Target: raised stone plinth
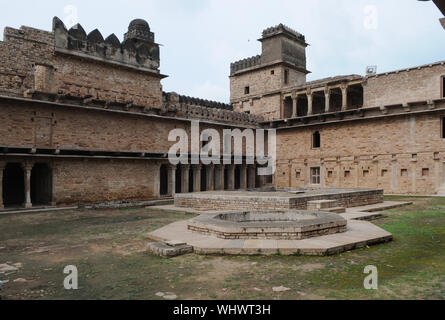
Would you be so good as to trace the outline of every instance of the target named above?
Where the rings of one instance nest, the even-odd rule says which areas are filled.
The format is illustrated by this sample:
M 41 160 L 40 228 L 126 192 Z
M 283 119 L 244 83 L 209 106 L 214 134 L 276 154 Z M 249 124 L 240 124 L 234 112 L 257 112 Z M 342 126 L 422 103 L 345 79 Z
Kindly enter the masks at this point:
M 334 207 L 338 207 L 338 201 L 334 200 L 316 200 L 312 201 L 308 201 L 307 208 L 309 210 L 320 210 L 334 208 Z
M 179 238 L 192 246 L 194 254 L 209 255 L 313 255 L 320 256 L 337 254 L 343 252 L 377 244 L 392 241 L 392 235 L 388 232 L 366 221 L 362 221 L 350 220 L 348 224 L 346 232 L 299 240 L 250 239 L 222 239 L 212 236 L 206 235 L 188 230 L 188 221 L 179 221 L 148 234 L 149 238 L 156 241 L 164 241 L 175 238 Z
M 193 247 L 183 242 L 174 240 L 170 240 L 165 242 L 152 242 L 147 245 L 147 251 L 152 254 L 162 257 L 169 258 L 190 253 L 193 253 Z
M 308 201 L 307 208 L 308 210 L 323 211 L 334 213 L 343 213 L 347 210 L 345 208 L 338 205 L 338 201 L 336 200 L 317 200 L 313 201 Z
M 338 215 L 324 212 L 308 211 L 247 211 L 241 212 L 222 213 L 215 215 L 203 215 L 189 221 L 188 225 L 188 229 L 206 235 L 210 235 L 222 239 L 265 239 L 288 240 L 298 240 L 322 236 L 325 235 L 346 232 L 347 226 L 347 221 Z
M 245 191 L 219 191 L 196 193 L 175 194 L 175 207 L 192 208 L 201 211 L 224 210 L 307 210 L 308 206 L 308 202 L 320 200 L 332 200 L 337 201 L 338 207 L 342 207 L 346 208 L 381 203 L 383 202 L 383 190 L 359 189 L 323 189 L 319 190 L 301 189 L 296 190 L 285 190 L 269 191 L 263 192 L 259 190 Z

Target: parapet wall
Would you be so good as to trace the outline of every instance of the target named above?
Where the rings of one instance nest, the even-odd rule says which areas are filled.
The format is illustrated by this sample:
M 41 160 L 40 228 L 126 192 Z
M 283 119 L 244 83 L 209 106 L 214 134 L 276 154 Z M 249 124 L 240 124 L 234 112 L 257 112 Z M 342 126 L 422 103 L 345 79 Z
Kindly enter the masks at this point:
M 285 197 L 278 195 L 275 196 L 270 194 L 264 195 L 260 192 L 242 192 L 239 194 L 232 192 L 175 194 L 175 206 L 180 207 L 192 208 L 200 211 L 219 210 L 290 210 L 294 209 L 301 210 L 307 210 L 307 205 L 309 201 L 320 200 L 336 200 L 340 206 L 348 208 L 373 204 L 383 203 L 383 190 L 357 190 L 351 191 L 339 189 L 339 192 L 326 192 L 324 195 L 322 190 L 319 195 L 304 195 L 292 196 L 289 192 L 289 196 Z
M 205 100 L 183 96 L 181 96 L 175 93 L 164 93 L 164 97 L 163 110 L 168 113 L 175 113 L 176 116 L 194 119 L 233 123 L 239 124 L 256 125 L 264 120 L 262 116 L 247 114 L 246 113 L 234 112 L 231 105 Z
M 231 75 L 241 70 L 247 69 L 252 67 L 261 65 L 261 55 L 257 55 L 257 56 L 252 57 L 237 61 L 238 62 L 231 63 Z
M 149 41 L 142 41 L 128 37 L 121 43 L 114 33 L 104 39 L 98 29 L 93 30 L 87 35 L 82 26 L 78 24 L 67 30 L 65 26 L 61 20 L 56 17 L 53 20 L 53 31 L 55 39 L 55 51 L 75 55 L 82 57 L 87 57 L 139 69 L 147 70 L 159 73 L 158 69 L 160 65 L 159 46 L 150 40 L 154 40 L 154 34 L 148 30 L 149 36 Z

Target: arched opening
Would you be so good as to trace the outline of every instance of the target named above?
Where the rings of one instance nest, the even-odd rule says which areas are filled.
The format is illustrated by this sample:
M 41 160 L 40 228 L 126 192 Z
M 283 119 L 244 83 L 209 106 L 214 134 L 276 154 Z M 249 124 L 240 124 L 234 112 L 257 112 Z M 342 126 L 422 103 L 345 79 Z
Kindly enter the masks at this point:
M 52 200 L 52 173 L 50 168 L 48 164 L 42 163 L 36 163 L 33 168 L 31 172 L 31 202 L 35 205 L 47 205 L 51 204 Z
M 360 84 L 355 84 L 357 85 L 352 85 L 348 87 L 347 101 L 348 105 L 348 109 L 357 109 L 362 107 L 363 105 L 363 86 Z
M 194 168 L 190 168 L 189 171 L 189 193 L 195 192 L 194 191 L 194 174 L 193 174 L 195 169 Z
M 284 100 L 283 118 L 287 119 L 292 117 L 293 113 L 293 101 L 291 97 L 286 97 Z
M 5 207 L 9 207 L 22 206 L 25 201 L 25 188 L 24 171 L 20 163 L 8 163 L 4 169 L 3 178 L 3 202 Z
M 261 184 L 261 178 L 257 173 L 255 176 L 255 188 L 259 188 L 262 187 Z
M 297 116 L 300 117 L 307 116 L 308 110 L 308 104 L 307 95 L 298 95 L 297 99 Z
M 241 171 L 239 166 L 235 166 L 235 190 L 239 190 L 241 185 Z
M 247 186 L 248 190 L 250 188 L 255 188 L 255 186 L 252 186 L 251 183 L 252 175 L 251 177 L 252 173 L 252 169 L 251 171 L 249 167 L 246 172 Z
M 181 167 L 178 166 L 176 170 L 175 183 L 175 193 L 181 193 L 182 177 L 182 171 Z
M 341 111 L 342 107 L 342 92 L 340 88 L 332 88 L 330 92 L 330 112 L 336 112 Z
M 314 149 L 322 147 L 321 146 L 321 136 L 319 131 L 315 131 L 317 132 L 313 133 L 312 146 Z
M 166 165 L 161 165 L 160 170 L 160 194 L 161 196 L 165 196 L 168 195 L 168 166 Z
M 325 95 L 324 91 L 313 92 L 313 106 L 312 108 L 313 114 L 321 114 L 325 112 L 326 102 Z
M 206 166 L 202 166 L 201 173 L 201 191 L 206 191 L 207 189 L 207 168 Z

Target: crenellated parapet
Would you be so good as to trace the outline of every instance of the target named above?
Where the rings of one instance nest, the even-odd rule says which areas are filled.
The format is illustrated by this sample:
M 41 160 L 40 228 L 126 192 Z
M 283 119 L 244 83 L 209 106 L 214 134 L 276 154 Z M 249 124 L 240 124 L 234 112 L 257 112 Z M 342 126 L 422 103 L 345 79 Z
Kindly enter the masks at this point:
M 150 30 L 148 23 L 143 20 L 137 19 L 130 23 L 128 32 L 124 36 L 125 40 L 121 43 L 115 34 L 112 34 L 105 39 L 97 28 L 88 34 L 79 23 L 68 30 L 60 19 L 56 17 L 53 20 L 53 31 L 55 38 L 55 51 L 60 53 L 74 55 L 84 58 L 88 58 L 101 61 L 152 72 L 159 73 L 160 62 L 159 45 L 154 42 L 154 34 Z
M 279 24 L 279 25 L 268 28 L 263 31 L 262 35 L 263 39 L 267 38 L 281 34 L 284 34 L 292 38 L 305 44 L 306 44 L 304 35 L 298 32 L 283 24 Z
M 238 62 L 231 63 L 231 75 L 232 75 L 238 71 L 242 70 L 261 65 L 261 55 L 257 55 L 257 56 L 252 57 L 237 61 Z
M 202 120 L 211 120 L 219 122 L 225 122 L 241 124 L 248 124 L 255 125 L 264 120 L 262 116 L 253 115 L 239 112 L 234 112 L 232 106 L 227 104 L 184 96 L 173 93 L 164 93 L 163 101 L 164 99 L 163 107 L 164 111 L 170 113 L 175 113 L 176 116 L 181 117 Z

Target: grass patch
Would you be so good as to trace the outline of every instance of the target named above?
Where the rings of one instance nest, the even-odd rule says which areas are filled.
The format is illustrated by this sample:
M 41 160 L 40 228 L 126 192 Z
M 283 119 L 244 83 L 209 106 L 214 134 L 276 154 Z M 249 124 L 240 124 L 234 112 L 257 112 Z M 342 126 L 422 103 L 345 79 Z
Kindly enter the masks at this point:
M 21 264 L 17 271 L 0 273 L 0 280 L 8 280 L 3 289 L 3 299 L 160 299 L 155 293 L 162 292 L 173 292 L 180 299 L 445 299 L 445 198 L 407 197 L 387 197 L 388 200 L 413 201 L 414 205 L 385 212 L 388 217 L 374 222 L 394 235 L 394 242 L 353 251 L 330 257 L 228 257 L 187 255 L 166 260 L 145 253 L 146 233 L 176 221 L 193 218 L 191 214 L 142 209 L 72 211 L 0 216 L 0 263 Z M 78 266 L 80 288 L 76 291 L 63 290 L 63 270 L 66 265 Z M 368 265 L 375 265 L 379 272 L 379 290 L 369 291 L 363 289 L 364 269 Z M 290 291 L 273 292 L 272 287 L 286 286 Z M 13 282 L 21 277 L 27 282 Z

